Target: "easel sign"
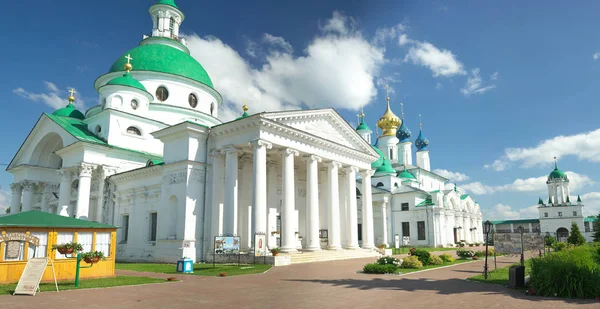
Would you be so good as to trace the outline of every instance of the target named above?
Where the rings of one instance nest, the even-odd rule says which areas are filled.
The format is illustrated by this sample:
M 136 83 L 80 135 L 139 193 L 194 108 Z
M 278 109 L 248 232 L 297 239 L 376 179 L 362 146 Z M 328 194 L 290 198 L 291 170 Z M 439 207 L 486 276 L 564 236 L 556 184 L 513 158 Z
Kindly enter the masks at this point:
M 39 291 L 39 285 L 49 261 L 51 264 L 57 293 L 58 291 L 58 287 L 53 263 L 51 259 L 46 257 L 44 258 L 33 258 L 28 261 L 19 281 L 17 286 L 14 291 L 13 295 L 30 295 L 35 296 L 36 292 Z

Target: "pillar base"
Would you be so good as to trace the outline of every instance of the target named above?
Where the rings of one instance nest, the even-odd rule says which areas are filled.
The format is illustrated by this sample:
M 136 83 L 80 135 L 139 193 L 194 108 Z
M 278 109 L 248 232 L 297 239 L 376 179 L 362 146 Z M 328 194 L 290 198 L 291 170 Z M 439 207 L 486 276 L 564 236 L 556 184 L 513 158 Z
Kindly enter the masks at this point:
M 342 247 L 339 245 L 328 245 L 327 248 L 327 250 L 342 250 Z
M 295 253 L 299 251 L 294 247 L 289 248 L 285 248 L 281 247 L 280 250 L 280 252 L 285 253 Z
M 373 249 L 376 247 L 372 244 L 364 244 L 362 247 L 362 249 Z
M 356 250 L 361 248 L 357 245 L 347 245 L 349 246 L 345 246 L 344 249 L 349 250 Z
M 319 247 L 310 247 L 308 248 L 302 249 L 305 251 L 314 252 L 318 252 L 323 250 Z

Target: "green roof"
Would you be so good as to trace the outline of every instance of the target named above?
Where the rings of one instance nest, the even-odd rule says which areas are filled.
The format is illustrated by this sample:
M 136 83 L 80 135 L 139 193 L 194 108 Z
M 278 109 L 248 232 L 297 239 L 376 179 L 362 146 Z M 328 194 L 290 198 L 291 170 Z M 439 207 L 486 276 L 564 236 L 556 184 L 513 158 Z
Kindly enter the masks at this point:
M 383 163 L 380 167 L 376 169 L 374 176 L 376 177 L 381 176 L 394 176 L 396 175 L 396 171 L 395 171 L 390 163 L 390 162 L 384 155 L 383 159 Z
M 416 180 L 415 176 L 413 174 L 406 170 L 401 171 L 403 172 L 398 172 L 397 177 L 401 178 L 402 179 L 412 180 Z
M 428 198 L 415 206 L 416 207 L 431 206 L 435 206 L 435 203 L 432 202 L 431 197 L 428 197 Z
M 585 219 L 584 217 L 584 222 L 594 222 L 598 221 L 598 218 L 596 217 L 586 217 Z
M 432 194 L 433 193 L 438 193 L 441 191 L 439 190 L 435 190 L 430 192 L 428 192 Z
M 137 80 L 133 78 L 129 72 L 126 72 L 123 76 L 117 77 L 111 80 L 106 84 L 109 85 L 118 85 L 135 88 L 141 90 L 145 92 L 147 92 L 146 88 Z
M 74 118 L 82 120 L 85 118 L 84 114 L 77 110 L 72 103 L 69 103 L 66 107 L 58 109 L 51 114 L 58 116 Z
M 248 117 L 249 115 L 245 110 L 242 115 L 239 117 L 235 119 L 237 120 L 242 119 Z
M 469 197 L 469 195 L 468 194 L 464 194 L 460 196 L 460 199 L 463 200 Z
M 358 126 L 357 125 L 356 131 L 371 131 L 367 124 L 363 122 L 362 120 Z
M 581 197 L 580 199 L 580 195 L 578 195 L 577 202 L 582 202 Z
M 156 4 L 160 4 L 169 5 L 174 7 L 178 9 L 180 8 L 175 4 L 174 0 L 160 0 L 155 3 Z
M 384 155 L 382 151 L 378 148 L 374 146 L 371 147 L 378 153 L 379 157 L 376 161 L 372 162 L 371 167 L 371 168 L 376 169 L 377 169 L 382 166 L 382 165 L 384 162 Z
M 58 215 L 39 211 L 32 210 L 15 214 L 0 216 L 0 227 L 35 227 L 58 228 L 80 228 L 78 229 L 91 228 L 115 229 L 115 226 L 89 221 L 68 217 Z
M 508 220 L 490 221 L 490 222 L 495 225 L 502 224 L 517 224 L 534 223 L 538 223 L 540 222 L 539 219 L 521 219 L 519 220 Z
M 543 202 L 540 196 L 538 203 L 539 205 L 543 205 Z
M 127 60 L 124 56 L 129 55 L 133 58 L 133 71 L 149 71 L 170 74 L 184 77 L 204 84 L 212 88 L 213 86 L 211 79 L 201 64 L 188 54 L 176 48 L 167 45 L 157 44 L 150 44 L 137 47 L 126 52 L 112 65 L 109 72 L 120 72 L 124 71 L 124 66 Z
M 151 159 L 150 161 L 149 159 L 146 165 L 148 167 L 158 165 L 164 165 L 164 161 L 163 160 L 155 159 Z
M 567 175 L 562 171 L 558 169 L 557 164 L 555 161 L 555 167 L 553 171 L 549 174 L 548 178 L 551 179 L 567 179 Z

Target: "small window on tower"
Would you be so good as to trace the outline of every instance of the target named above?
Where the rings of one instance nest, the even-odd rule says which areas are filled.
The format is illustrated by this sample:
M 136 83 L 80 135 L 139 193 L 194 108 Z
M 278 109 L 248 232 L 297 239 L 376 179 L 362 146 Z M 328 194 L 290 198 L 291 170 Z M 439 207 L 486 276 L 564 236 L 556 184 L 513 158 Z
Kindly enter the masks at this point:
M 159 101 L 163 102 L 168 99 L 169 94 L 168 90 L 163 86 L 159 86 L 161 87 L 158 87 L 156 92 L 156 96 Z
M 573 216 L 577 216 L 577 211 L 573 211 Z
M 389 156 L 390 160 L 393 160 L 393 149 L 389 149 Z
M 173 17 L 171 17 L 170 20 L 169 29 L 171 33 L 172 36 L 174 36 L 174 33 L 173 33 L 175 21 Z
M 561 217 L 563 216 L 563 213 L 562 212 L 558 212 L 558 216 Z
M 544 217 L 548 217 L 548 213 L 546 211 L 544 214 Z
M 210 112 L 211 116 L 213 116 L 214 108 L 214 102 L 212 102 L 210 108 Z
M 131 106 L 133 110 L 136 110 L 138 108 L 139 104 L 138 100 L 134 99 L 132 99 L 131 102 Z
M 191 93 L 190 93 L 188 97 L 188 100 L 189 104 L 192 108 L 196 108 L 197 104 L 197 98 L 195 94 Z
M 141 131 L 137 128 L 132 126 L 127 128 L 127 133 L 135 135 L 141 136 Z

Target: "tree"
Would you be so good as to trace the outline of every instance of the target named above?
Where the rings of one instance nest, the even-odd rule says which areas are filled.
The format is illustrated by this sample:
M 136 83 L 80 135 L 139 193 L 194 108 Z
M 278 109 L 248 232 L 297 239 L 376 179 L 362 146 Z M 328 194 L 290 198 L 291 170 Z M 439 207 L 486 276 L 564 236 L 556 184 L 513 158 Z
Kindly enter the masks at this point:
M 568 243 L 577 246 L 582 245 L 586 243 L 586 239 L 585 238 L 581 233 L 579 227 L 576 222 L 572 222 L 570 235 L 567 240 Z
M 596 219 L 593 223 L 592 222 L 594 231 L 592 236 L 594 241 L 596 242 L 600 242 L 600 213 L 596 218 Z

